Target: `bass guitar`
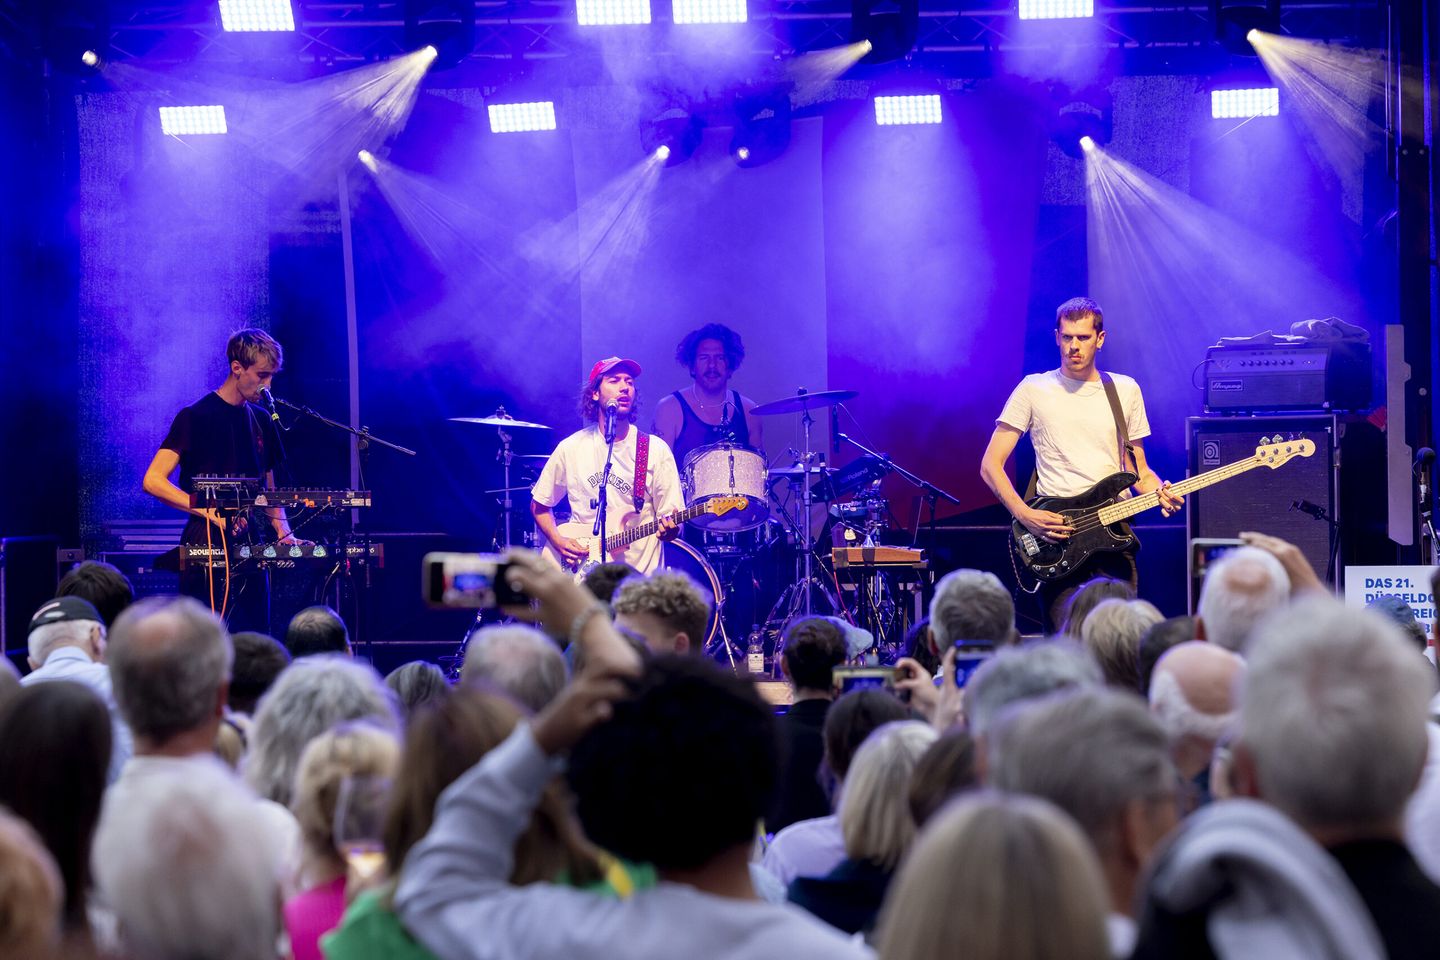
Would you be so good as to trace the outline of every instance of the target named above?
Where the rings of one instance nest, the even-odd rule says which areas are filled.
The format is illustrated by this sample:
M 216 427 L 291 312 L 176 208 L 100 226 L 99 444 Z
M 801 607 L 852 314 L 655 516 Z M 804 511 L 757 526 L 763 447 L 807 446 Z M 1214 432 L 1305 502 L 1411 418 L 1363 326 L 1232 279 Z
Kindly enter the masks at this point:
M 1082 494 L 1069 497 L 1039 497 L 1028 503 L 1032 508 L 1061 514 L 1073 531 L 1067 539 L 1054 541 L 1035 535 L 1017 520 L 1012 523 L 1010 544 L 1017 575 L 1027 575 L 1032 581 L 1049 582 L 1065 577 L 1096 553 L 1125 550 L 1137 541 L 1126 519 L 1160 504 L 1157 491 L 1122 499 L 1120 495 L 1139 480 L 1133 473 L 1119 472 L 1104 479 Z M 1252 456 L 1171 484 L 1169 490 L 1181 497 L 1259 467 L 1277 468 L 1296 457 L 1310 457 L 1315 451 L 1315 443 L 1307 438 L 1259 445 Z
M 631 513 L 622 519 L 620 531 L 606 537 L 603 546 L 593 534 L 593 526 L 589 523 L 570 521 L 557 525 L 560 536 L 573 539 L 585 546 L 590 553 L 586 559 L 577 563 L 565 560 L 547 539 L 541 554 L 573 574 L 578 584 L 597 566 L 607 562 L 623 562 L 625 550 L 632 544 L 657 534 L 660 529 L 659 520 L 638 524 L 638 514 Z M 718 517 L 734 511 L 746 509 L 750 503 L 748 496 L 714 496 L 704 502 L 670 515 L 669 519 L 682 523 L 707 514 Z

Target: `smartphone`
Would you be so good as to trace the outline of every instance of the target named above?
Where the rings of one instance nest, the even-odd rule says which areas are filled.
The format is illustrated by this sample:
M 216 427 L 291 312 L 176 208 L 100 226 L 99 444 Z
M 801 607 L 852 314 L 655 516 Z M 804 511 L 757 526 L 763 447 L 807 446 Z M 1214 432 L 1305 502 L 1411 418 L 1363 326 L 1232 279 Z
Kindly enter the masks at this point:
M 963 688 L 979 667 L 994 654 L 993 644 L 967 640 L 957 640 L 954 645 L 956 652 L 953 679 L 956 686 Z
M 529 597 L 511 586 L 506 576 L 510 564 L 496 554 L 444 553 L 429 553 L 422 559 L 422 589 L 425 602 L 430 606 L 452 608 L 491 609 L 504 606 L 524 606 L 529 604 Z
M 874 689 L 893 691 L 895 669 L 891 666 L 836 666 L 833 671 L 834 683 L 838 692 L 842 695 L 853 690 Z

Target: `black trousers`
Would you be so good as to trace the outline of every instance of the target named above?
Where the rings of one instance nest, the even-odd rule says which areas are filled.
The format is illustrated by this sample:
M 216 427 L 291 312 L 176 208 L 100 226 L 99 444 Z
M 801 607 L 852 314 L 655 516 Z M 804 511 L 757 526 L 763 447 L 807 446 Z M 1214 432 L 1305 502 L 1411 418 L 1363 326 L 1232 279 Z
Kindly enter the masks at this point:
M 1127 582 L 1134 588 L 1138 588 L 1138 573 L 1135 556 L 1139 543 L 1126 551 L 1095 553 L 1065 578 L 1043 583 L 1038 591 L 1047 633 L 1057 633 L 1064 621 L 1067 609 L 1072 596 L 1087 581 L 1096 577 L 1109 577 Z

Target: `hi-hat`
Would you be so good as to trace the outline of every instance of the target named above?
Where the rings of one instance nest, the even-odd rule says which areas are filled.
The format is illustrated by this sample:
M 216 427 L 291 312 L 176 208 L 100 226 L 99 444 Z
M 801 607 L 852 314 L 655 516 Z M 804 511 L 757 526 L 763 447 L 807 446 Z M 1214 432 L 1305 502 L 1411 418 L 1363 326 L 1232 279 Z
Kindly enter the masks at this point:
M 548 430 L 552 429 L 549 425 L 519 420 L 507 416 L 503 417 L 490 416 L 477 418 L 469 417 L 453 417 L 448 419 L 452 422 L 466 423 L 505 428 L 524 428 Z
M 810 392 L 802 389 L 794 395 L 757 406 L 748 411 L 752 414 L 761 416 L 787 414 L 832 406 L 858 396 L 858 390 L 835 390 L 816 392 Z

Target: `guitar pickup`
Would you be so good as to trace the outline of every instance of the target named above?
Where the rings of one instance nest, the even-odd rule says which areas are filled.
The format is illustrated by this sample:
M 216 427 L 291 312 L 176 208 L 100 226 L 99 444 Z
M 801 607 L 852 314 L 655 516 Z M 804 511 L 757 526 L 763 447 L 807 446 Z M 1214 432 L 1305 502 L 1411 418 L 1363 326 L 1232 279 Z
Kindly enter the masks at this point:
M 1040 553 L 1040 547 L 1034 535 L 1029 532 L 1021 536 L 1020 541 L 1022 548 L 1027 556 L 1034 557 Z

